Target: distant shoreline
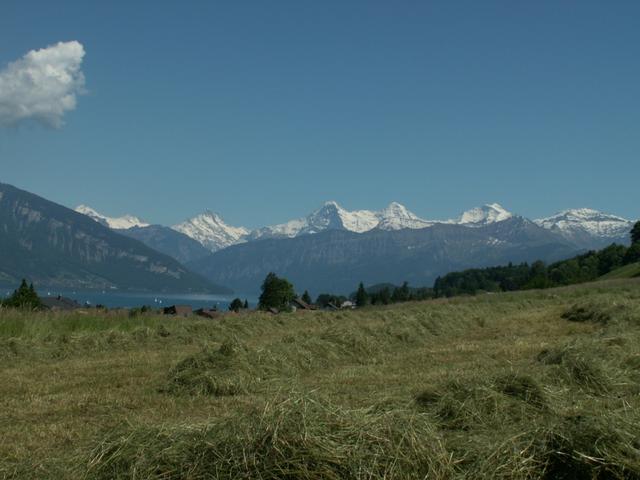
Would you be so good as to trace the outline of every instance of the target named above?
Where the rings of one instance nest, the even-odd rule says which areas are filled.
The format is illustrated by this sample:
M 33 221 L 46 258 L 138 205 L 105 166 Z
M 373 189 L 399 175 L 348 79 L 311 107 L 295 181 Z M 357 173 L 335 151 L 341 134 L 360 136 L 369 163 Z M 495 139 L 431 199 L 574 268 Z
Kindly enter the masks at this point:
M 93 306 L 100 305 L 110 308 L 133 308 L 145 306 L 160 308 L 176 304 L 190 305 L 195 308 L 211 308 L 215 307 L 221 310 L 227 309 L 231 301 L 237 297 L 248 301 L 251 306 L 255 306 L 259 297 L 255 294 L 221 294 L 161 292 L 138 292 L 114 290 L 64 289 L 37 287 L 38 295 L 42 297 L 53 297 L 58 295 L 73 299 L 82 305 Z M 6 287 L 0 285 L 0 298 L 10 295 L 15 290 L 16 286 Z

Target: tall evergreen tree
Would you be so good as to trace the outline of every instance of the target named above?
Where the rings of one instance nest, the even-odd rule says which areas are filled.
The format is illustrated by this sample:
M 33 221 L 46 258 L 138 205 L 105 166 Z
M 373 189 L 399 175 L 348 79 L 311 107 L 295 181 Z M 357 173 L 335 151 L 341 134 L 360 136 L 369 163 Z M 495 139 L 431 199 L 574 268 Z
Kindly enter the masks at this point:
M 28 285 L 25 279 L 23 279 L 20 286 L 14 292 L 12 295 L 1 303 L 6 306 L 17 308 L 30 309 L 36 309 L 42 307 L 42 305 L 32 283 Z
M 245 299 L 243 306 L 244 309 L 249 309 L 249 304 L 247 299 Z
M 626 265 L 631 263 L 640 262 L 640 242 L 635 242 L 632 246 L 628 248 L 623 259 L 623 263 Z
M 310 295 L 307 290 L 305 290 L 301 298 L 305 303 L 310 304 L 312 303 L 312 299 L 311 299 Z
M 541 261 L 536 261 L 531 265 L 530 272 L 530 277 L 527 283 L 526 287 L 534 289 L 545 288 L 551 286 L 548 278 L 548 273 L 547 268 L 545 263 Z
M 358 289 L 356 293 L 356 304 L 359 308 L 360 307 L 366 306 L 369 300 L 369 297 L 366 291 L 362 282 L 360 282 Z
M 404 281 L 401 287 L 395 287 L 392 294 L 391 299 L 393 303 L 410 301 L 411 297 L 411 293 L 408 282 Z M 435 281 L 438 282 L 438 280 Z
M 407 280 L 406 282 L 405 280 L 399 290 L 400 297 L 400 301 L 404 302 L 410 300 L 410 291 Z
M 630 233 L 631 237 L 632 244 L 639 243 L 640 243 L 640 221 L 639 221 L 634 224 L 634 225 Z
M 238 312 L 242 309 L 244 305 L 241 299 L 240 298 L 236 298 L 230 303 L 229 308 L 230 311 Z
M 380 290 L 379 295 L 380 304 L 387 305 L 392 302 L 391 301 L 391 293 L 389 287 L 385 287 Z
M 391 301 L 394 303 L 400 302 L 401 300 L 401 296 L 400 289 L 399 287 L 395 287 L 393 290 L 391 297 Z

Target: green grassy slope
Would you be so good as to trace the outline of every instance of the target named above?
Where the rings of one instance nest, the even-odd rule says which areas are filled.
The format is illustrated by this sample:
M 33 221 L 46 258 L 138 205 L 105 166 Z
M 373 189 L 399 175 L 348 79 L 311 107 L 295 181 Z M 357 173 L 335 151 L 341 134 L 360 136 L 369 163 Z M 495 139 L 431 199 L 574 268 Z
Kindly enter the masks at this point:
M 617 269 L 610 272 L 600 278 L 604 280 L 609 279 L 619 279 L 640 277 L 640 263 L 633 263 Z
M 438 300 L 343 312 L 302 312 L 274 316 L 258 313 L 225 317 L 218 321 L 147 316 L 26 314 L 0 311 L 0 478 L 149 479 L 261 478 L 265 479 L 414 478 L 640 478 L 640 280 L 614 280 L 565 288 Z

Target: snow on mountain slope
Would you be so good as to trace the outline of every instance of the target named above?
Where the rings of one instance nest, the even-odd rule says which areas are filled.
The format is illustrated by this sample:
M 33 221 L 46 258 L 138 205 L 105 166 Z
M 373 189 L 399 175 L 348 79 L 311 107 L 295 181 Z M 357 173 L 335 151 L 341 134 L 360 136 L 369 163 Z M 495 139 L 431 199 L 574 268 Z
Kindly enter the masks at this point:
M 376 212 L 365 210 L 348 211 L 344 209 L 334 201 L 330 201 L 322 205 L 324 206 L 307 217 L 307 226 L 301 230 L 300 234 L 311 233 L 316 233 L 328 229 L 345 229 L 353 232 L 360 233 L 370 230 L 376 227 L 379 222 Z
M 378 214 L 379 222 L 376 228 L 383 230 L 398 230 L 407 228 L 410 229 L 419 229 L 431 226 L 436 222 L 421 219 L 402 205 L 396 202 L 392 202 L 389 206 L 384 209 Z
M 227 225 L 219 215 L 208 211 L 171 228 L 194 239 L 211 251 L 216 251 L 238 243 L 265 238 L 289 238 L 331 230 L 344 230 L 361 233 L 376 229 L 383 230 L 422 229 L 438 224 L 455 224 L 471 227 L 479 227 L 498 223 L 513 218 L 513 214 L 496 203 L 489 204 L 466 211 L 457 219 L 440 221 L 422 219 L 397 202 L 393 202 L 381 211 L 363 210 L 348 211 L 334 201 L 329 201 L 308 216 L 277 225 L 267 226 L 251 231 L 245 228 Z M 624 218 L 584 208 L 563 211 L 550 217 L 534 220 L 537 225 L 560 235 L 582 248 L 599 248 L 615 241 L 626 241 L 633 222 Z M 76 210 L 113 229 L 128 229 L 136 226 L 143 227 L 149 225 L 136 217 L 129 215 L 118 218 L 107 217 L 84 205 L 79 205 Z
M 130 215 L 125 215 L 121 217 L 108 217 L 85 205 L 80 205 L 75 208 L 75 211 L 88 216 L 97 222 L 112 229 L 128 229 L 134 227 L 145 227 L 150 225 L 137 217 Z
M 481 207 L 477 207 L 464 212 L 455 223 L 470 226 L 481 226 L 506 220 L 514 216 L 512 214 L 497 203 L 492 204 L 487 204 Z
M 298 235 L 303 229 L 307 227 L 307 218 L 300 218 L 302 219 L 297 219 L 281 224 L 270 226 L 262 227 L 252 231 L 249 235 L 249 239 L 252 240 L 264 238 L 292 238 Z
M 249 234 L 249 230 L 243 227 L 234 227 L 226 224 L 219 215 L 210 211 L 204 213 L 196 216 L 180 224 L 170 227 L 194 239 L 213 252 L 232 245 L 246 241 L 245 237 Z
M 589 237 L 594 238 L 599 238 L 604 241 L 608 242 L 614 239 L 621 239 L 625 240 L 628 236 L 634 222 L 621 217 L 586 208 L 572 209 L 562 211 L 550 217 L 534 220 L 535 223 L 544 228 L 558 233 L 570 240 L 579 242 Z
M 434 223 L 419 218 L 399 203 L 394 202 L 381 211 L 359 210 L 349 211 L 343 208 L 335 201 L 328 201 L 320 208 L 304 218 L 296 219 L 282 224 L 265 227 L 253 231 L 249 236 L 251 240 L 263 238 L 292 238 L 300 235 L 317 233 L 330 229 L 346 230 L 358 233 L 362 233 L 377 228 L 385 230 L 397 230 L 405 228 L 426 228 Z
M 255 230 L 250 235 L 250 239 L 254 240 L 264 238 L 292 238 L 300 235 L 317 233 L 329 229 L 342 229 L 357 232 L 363 232 L 374 228 L 378 223 L 375 212 L 365 210 L 349 212 L 341 207 L 335 201 L 328 201 L 323 206 L 306 217 L 292 220 L 286 223 L 263 227 Z

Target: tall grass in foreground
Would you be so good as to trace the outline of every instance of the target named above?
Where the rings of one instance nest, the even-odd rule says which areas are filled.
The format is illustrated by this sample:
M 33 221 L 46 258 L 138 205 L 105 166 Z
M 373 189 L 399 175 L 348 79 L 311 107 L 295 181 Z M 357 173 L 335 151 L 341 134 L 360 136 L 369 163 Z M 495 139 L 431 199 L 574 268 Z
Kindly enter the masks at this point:
M 53 334 L 58 335 L 81 333 L 98 333 L 113 330 L 128 332 L 141 327 L 153 327 L 161 323 L 162 317 L 155 315 L 146 315 L 130 316 L 124 313 L 113 313 L 107 314 L 99 311 L 87 310 L 82 313 L 74 312 L 51 312 L 45 311 L 41 312 L 23 311 L 0 307 L 0 338 L 44 339 Z
M 461 478 L 630 479 L 640 478 L 640 460 L 638 453 L 637 425 L 631 423 L 639 418 L 619 419 L 576 416 L 567 417 L 552 415 L 543 423 L 520 420 L 519 428 L 502 429 L 499 436 L 488 431 L 463 430 L 458 437 L 447 438 L 438 419 L 414 409 L 382 410 L 374 407 L 356 410 L 341 408 L 314 398 L 290 394 L 287 399 L 265 405 L 264 409 L 203 425 L 146 426 L 115 431 L 99 442 L 89 454 L 86 476 L 91 479 L 157 478 L 168 479 L 250 478 L 273 479 L 411 479 L 420 478 L 443 479 Z M 481 423 L 487 412 L 476 405 L 459 406 Z M 501 421 L 512 422 L 508 412 L 493 412 Z M 456 428 L 447 422 L 445 429 Z
M 140 428 L 133 431 L 116 432 L 97 446 L 91 453 L 88 469 L 88 478 L 105 479 L 131 478 L 133 472 L 140 478 L 192 478 L 332 479 L 355 478 L 442 478 L 451 467 L 446 451 L 438 441 L 433 424 L 423 415 L 397 412 L 377 412 L 373 409 L 347 410 L 310 398 L 291 395 L 288 399 L 266 405 L 264 409 L 247 415 L 236 415 L 222 422 L 206 425 Z
M 0 422 L 6 441 L 0 443 L 0 478 L 147 479 L 343 479 L 478 479 L 640 479 L 640 282 L 632 280 L 550 290 L 460 298 L 334 313 L 231 316 L 219 321 L 155 317 L 119 318 L 41 315 L 0 312 L 0 407 L 10 421 Z

